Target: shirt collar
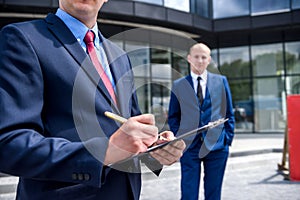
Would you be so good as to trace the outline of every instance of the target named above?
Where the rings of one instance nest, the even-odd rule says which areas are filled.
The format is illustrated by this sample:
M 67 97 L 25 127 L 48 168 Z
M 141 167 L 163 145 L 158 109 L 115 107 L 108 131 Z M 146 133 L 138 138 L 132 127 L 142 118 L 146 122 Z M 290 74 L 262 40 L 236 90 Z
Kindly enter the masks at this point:
M 200 75 L 198 75 L 191 71 L 191 75 L 193 80 L 196 81 L 198 80 L 196 79 L 200 76 L 203 81 L 206 82 L 207 82 L 207 70 L 206 70 Z
M 63 21 L 73 34 L 82 47 L 86 48 L 86 46 L 83 40 L 87 31 L 89 30 L 89 28 L 77 19 L 70 15 L 61 9 L 59 7 L 55 15 L 57 16 Z M 100 40 L 99 38 L 97 22 L 91 30 L 95 33 L 95 47 L 99 49 Z

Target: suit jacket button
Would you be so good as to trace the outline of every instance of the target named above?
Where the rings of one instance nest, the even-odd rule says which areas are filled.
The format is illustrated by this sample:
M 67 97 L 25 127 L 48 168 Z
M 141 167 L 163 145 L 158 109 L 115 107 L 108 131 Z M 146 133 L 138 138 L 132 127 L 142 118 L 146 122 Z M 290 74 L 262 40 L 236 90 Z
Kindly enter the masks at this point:
M 78 176 L 78 180 L 82 181 L 83 179 L 83 174 L 79 173 Z
M 91 179 L 90 176 L 90 174 L 84 174 L 84 180 L 87 181 Z
M 77 173 L 73 173 L 72 176 L 72 180 L 77 180 L 78 178 Z

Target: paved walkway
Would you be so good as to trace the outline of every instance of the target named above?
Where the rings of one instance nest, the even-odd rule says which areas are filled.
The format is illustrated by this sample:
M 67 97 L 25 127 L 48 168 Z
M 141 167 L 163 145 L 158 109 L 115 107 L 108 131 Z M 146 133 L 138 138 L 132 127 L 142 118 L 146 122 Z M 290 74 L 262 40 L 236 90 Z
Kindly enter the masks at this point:
M 222 200 L 251 200 L 256 199 L 277 200 L 300 200 L 300 182 L 293 182 L 285 180 L 283 175 L 277 171 L 277 164 L 282 162 L 282 152 L 284 141 L 284 134 L 246 134 L 240 133 L 235 136 L 233 143 L 230 149 L 230 155 L 224 179 Z M 161 175 L 157 177 L 147 170 L 143 168 L 143 173 L 142 177 L 143 181 L 141 197 L 141 200 L 151 200 L 155 199 L 172 200 L 180 199 L 180 163 L 176 163 L 169 167 L 165 167 Z M 17 181 L 17 177 L 0 177 L 0 200 L 13 200 L 15 197 L 15 190 Z M 203 189 L 200 189 L 200 195 L 199 199 L 203 199 Z
M 253 154 L 265 153 L 270 152 L 275 152 L 282 151 L 284 143 L 284 134 L 275 133 L 273 134 L 245 134 L 241 133 L 235 135 L 230 151 L 232 157 Z
M 230 155 L 227 166 L 224 179 L 222 193 L 222 200 L 252 200 L 256 199 L 275 200 L 300 200 L 300 182 L 293 182 L 286 180 L 281 171 L 278 171 L 278 163 L 281 163 L 282 157 L 282 152 L 284 141 L 284 134 L 238 134 L 235 138 L 230 151 Z M 151 200 L 155 199 L 172 200 L 180 199 L 180 164 L 176 163 L 175 165 L 169 167 L 165 167 L 160 177 L 155 177 L 152 173 L 145 169 L 142 177 L 143 181 L 141 200 Z M 203 182 L 201 182 L 199 199 L 203 200 Z

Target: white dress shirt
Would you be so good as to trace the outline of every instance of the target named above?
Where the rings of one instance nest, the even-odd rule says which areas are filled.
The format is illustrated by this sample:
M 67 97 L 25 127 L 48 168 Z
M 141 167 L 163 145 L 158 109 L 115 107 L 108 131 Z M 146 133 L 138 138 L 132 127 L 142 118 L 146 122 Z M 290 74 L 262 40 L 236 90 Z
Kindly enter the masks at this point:
M 207 78 L 207 70 L 206 70 L 200 75 L 198 75 L 194 73 L 191 70 L 191 74 L 193 82 L 194 90 L 197 95 L 198 80 L 196 79 L 200 76 L 201 77 L 200 84 L 202 88 L 202 92 L 203 98 L 204 100 L 206 92 Z

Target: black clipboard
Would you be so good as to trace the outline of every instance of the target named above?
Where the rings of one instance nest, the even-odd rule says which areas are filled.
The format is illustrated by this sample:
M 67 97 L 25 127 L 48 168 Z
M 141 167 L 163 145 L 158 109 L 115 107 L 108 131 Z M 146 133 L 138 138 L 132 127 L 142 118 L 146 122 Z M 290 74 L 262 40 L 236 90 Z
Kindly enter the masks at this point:
M 162 148 L 167 145 L 168 145 L 177 141 L 193 135 L 198 134 L 205 131 L 209 129 L 211 129 L 224 123 L 229 120 L 228 119 L 221 118 L 221 119 L 211 122 L 210 122 L 206 125 L 203 126 L 187 132 L 175 138 L 174 140 L 170 141 L 157 145 L 153 146 L 148 148 L 146 152 L 143 152 L 125 159 L 108 165 L 110 167 L 114 165 L 117 165 L 130 160 L 136 158 L 143 156 L 157 149 Z

